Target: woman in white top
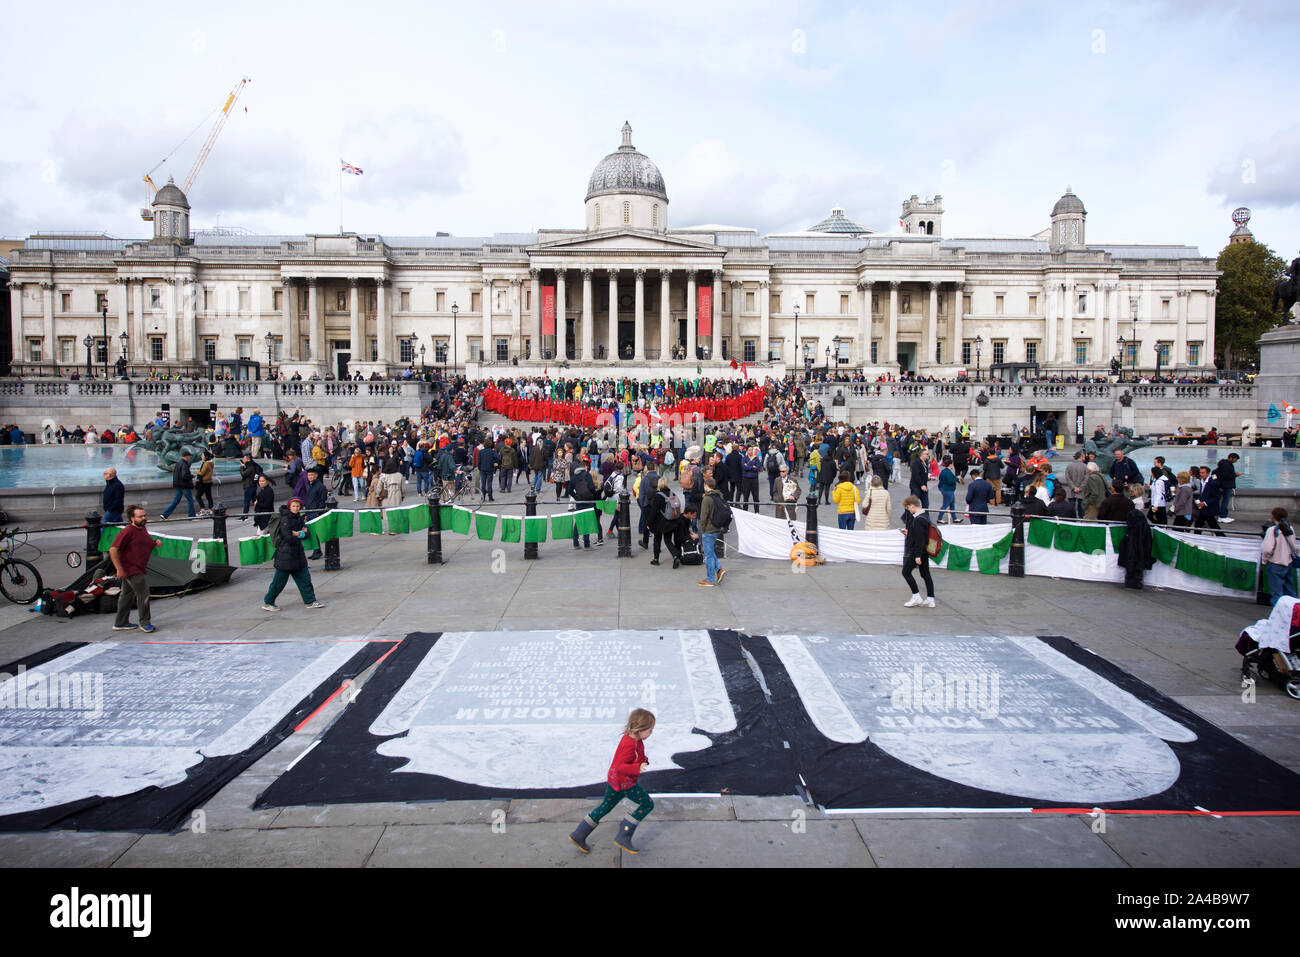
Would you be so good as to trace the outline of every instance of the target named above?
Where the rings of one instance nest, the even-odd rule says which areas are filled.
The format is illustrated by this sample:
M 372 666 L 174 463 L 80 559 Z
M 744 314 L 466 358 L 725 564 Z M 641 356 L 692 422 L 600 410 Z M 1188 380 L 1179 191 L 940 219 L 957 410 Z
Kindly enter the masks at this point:
M 1297 548 L 1296 538 L 1293 530 L 1287 522 L 1288 513 L 1285 508 L 1277 507 L 1272 510 L 1273 524 L 1265 532 L 1261 548 L 1261 561 L 1266 569 L 1271 604 L 1275 605 L 1279 597 L 1285 596 L 1296 597 L 1296 591 L 1291 582 L 1290 570 L 1295 563 Z
M 863 528 L 869 531 L 884 530 L 890 529 L 890 515 L 891 505 L 890 494 L 883 486 L 879 476 L 872 475 L 867 489 L 862 498 L 862 512 L 864 516 Z

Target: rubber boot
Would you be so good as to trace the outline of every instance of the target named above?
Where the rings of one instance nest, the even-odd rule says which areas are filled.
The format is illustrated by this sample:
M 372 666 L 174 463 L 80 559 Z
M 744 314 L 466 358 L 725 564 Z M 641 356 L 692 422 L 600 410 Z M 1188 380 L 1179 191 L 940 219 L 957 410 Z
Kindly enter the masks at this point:
M 569 835 L 571 841 L 584 853 L 590 853 L 590 847 L 585 843 L 587 838 L 597 825 L 588 817 L 584 817 L 580 822 L 574 832 Z
M 639 822 L 626 818 L 621 822 L 619 834 L 615 839 L 614 843 L 624 850 L 634 854 L 640 853 L 632 844 L 632 839 Z

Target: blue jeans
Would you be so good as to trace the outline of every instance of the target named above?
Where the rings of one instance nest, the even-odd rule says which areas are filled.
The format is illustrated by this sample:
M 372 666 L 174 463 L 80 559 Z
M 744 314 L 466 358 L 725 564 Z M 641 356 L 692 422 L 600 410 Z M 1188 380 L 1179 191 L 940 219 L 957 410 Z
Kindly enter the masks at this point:
M 189 517 L 196 517 L 195 505 L 193 495 L 191 489 L 177 489 L 174 498 L 167 508 L 163 511 L 162 516 L 165 519 L 169 518 L 171 514 L 180 502 L 183 496 L 187 503 Z
M 254 501 L 257 491 L 257 486 L 255 485 L 243 490 L 243 503 L 242 514 L 245 518 L 249 514 L 250 506 Z
M 543 482 L 543 470 L 539 469 L 534 472 L 532 479 L 532 486 L 535 492 L 540 493 Z
M 1229 507 L 1231 499 L 1234 489 L 1228 488 L 1221 489 L 1221 500 L 1220 509 L 1218 517 L 1221 519 L 1228 517 Z
M 1298 597 L 1293 585 L 1292 570 L 1290 566 L 1275 564 L 1270 562 L 1265 564 L 1269 593 L 1270 605 L 1275 605 L 1281 596 Z
M 423 494 L 431 489 L 433 476 L 431 471 L 418 470 L 416 473 L 417 481 L 417 494 Z
M 941 490 L 941 506 L 937 517 L 942 521 L 945 511 L 947 511 L 951 520 L 956 521 L 957 517 L 955 511 L 955 490 Z
M 718 537 L 718 533 L 701 533 L 701 546 L 704 553 L 707 580 L 711 583 L 715 583 L 719 566 L 716 554 L 716 544 Z
M 853 530 L 855 525 L 856 516 L 852 513 L 838 513 L 838 525 L 840 529 Z

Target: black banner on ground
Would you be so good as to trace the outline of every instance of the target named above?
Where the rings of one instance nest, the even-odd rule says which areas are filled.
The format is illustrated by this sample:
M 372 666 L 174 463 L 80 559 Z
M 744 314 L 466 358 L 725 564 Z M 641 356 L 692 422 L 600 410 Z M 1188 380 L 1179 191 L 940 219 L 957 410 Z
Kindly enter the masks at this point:
M 630 709 L 643 706 L 656 714 L 657 724 L 645 747 L 650 768 L 638 782 L 650 793 L 792 794 L 795 778 L 793 764 L 759 684 L 741 652 L 740 636 L 731 631 L 574 631 L 412 634 L 370 677 L 359 695 L 312 750 L 262 794 L 254 807 L 312 804 L 518 797 L 599 797 Z

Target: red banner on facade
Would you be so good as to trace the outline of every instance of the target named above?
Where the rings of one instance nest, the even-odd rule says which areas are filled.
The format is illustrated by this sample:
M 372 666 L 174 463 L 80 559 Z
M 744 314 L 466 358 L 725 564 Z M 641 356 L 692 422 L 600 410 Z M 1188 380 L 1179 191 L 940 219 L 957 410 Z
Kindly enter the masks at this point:
M 542 298 L 541 335 L 555 335 L 556 307 L 555 297 L 557 289 L 552 285 L 544 285 L 541 290 Z
M 712 335 L 712 286 L 702 285 L 698 289 L 697 335 L 703 337 Z

